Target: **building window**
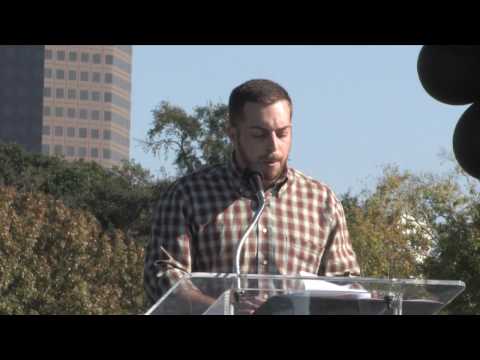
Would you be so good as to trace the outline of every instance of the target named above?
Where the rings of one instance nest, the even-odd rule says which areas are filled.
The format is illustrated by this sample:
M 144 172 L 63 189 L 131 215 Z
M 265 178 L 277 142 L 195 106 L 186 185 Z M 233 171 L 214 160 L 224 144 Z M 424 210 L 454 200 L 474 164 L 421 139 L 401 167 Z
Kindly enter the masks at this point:
M 67 137 L 75 137 L 75 128 L 71 127 L 68 127 L 67 130 Z
M 96 148 L 91 148 L 91 157 L 94 158 L 98 158 L 98 149 Z
M 57 155 L 62 155 L 63 153 L 63 146 L 61 145 L 55 145 L 54 148 L 54 154 Z
M 111 131 L 109 130 L 104 130 L 103 133 L 103 139 L 106 140 L 111 140 Z
M 76 112 L 74 108 L 68 108 L 67 113 L 67 117 L 70 118 L 75 118 L 76 115 L 75 114 Z
M 63 69 L 56 69 L 56 79 L 63 80 L 64 80 L 65 76 L 65 73 Z
M 85 109 L 80 109 L 79 114 L 79 118 L 84 120 L 87 119 L 87 110 Z
M 100 118 L 100 112 L 97 110 L 92 110 L 91 115 L 91 120 L 99 120 Z
M 55 110 L 55 116 L 58 117 L 62 117 L 64 116 L 63 109 L 62 107 L 56 107 Z
M 129 73 L 131 72 L 131 64 L 122 60 L 119 58 L 114 58 L 113 65 L 117 67 L 123 71 Z
M 86 148 L 84 147 L 79 147 L 78 150 L 78 156 L 81 157 L 86 157 Z
M 21 85 L 17 87 L 13 93 L 13 91 L 9 91 L 10 94 L 15 93 L 15 95 L 21 96 L 25 96 L 26 95 L 28 90 L 30 90 L 26 87 Z M 20 112 L 26 107 L 19 108 Z
M 100 93 L 96 91 L 94 91 L 91 93 L 92 101 L 96 101 L 99 102 L 100 100 Z
M 44 97 L 49 98 L 51 97 L 51 88 L 49 87 L 45 87 L 44 90 Z
M 125 109 L 130 110 L 130 102 L 124 98 L 115 94 L 112 94 L 112 100 L 113 104 L 114 104 Z
M 111 121 L 112 117 L 112 113 L 109 111 L 104 111 L 104 121 Z
M 67 146 L 66 150 L 66 154 L 67 156 L 72 157 L 75 155 L 74 147 L 70 146 Z
M 63 127 L 57 126 L 55 128 L 55 136 L 63 136 Z
M 49 136 L 51 134 L 50 130 L 50 126 L 44 126 L 43 125 L 42 134 L 45 135 Z
M 69 70 L 69 80 L 71 81 L 75 81 L 76 79 L 76 71 L 72 70 Z
M 106 55 L 105 59 L 105 63 L 111 65 L 113 64 L 113 56 L 111 55 Z
M 99 137 L 99 130 L 97 129 L 91 129 L 91 138 L 96 139 L 100 138 Z
M 44 116 L 50 116 L 51 114 L 51 108 L 48 106 L 44 106 L 43 112 L 44 114 Z
M 69 55 L 69 60 L 73 62 L 77 61 L 77 53 L 75 52 L 70 52 Z
M 49 155 L 50 149 L 50 148 L 49 144 L 42 144 L 42 154 Z
M 45 72 L 44 74 L 45 78 L 52 78 L 52 69 L 50 68 L 45 68 Z
M 81 53 L 81 62 L 86 63 L 88 63 L 90 58 L 90 55 L 87 53 Z
M 60 61 L 64 61 L 65 59 L 65 51 L 57 51 L 57 60 Z
M 92 81 L 97 83 L 101 82 L 101 74 L 98 72 L 93 72 L 92 75 Z
M 96 64 L 100 64 L 101 62 L 101 55 L 99 54 L 93 54 L 92 59 L 93 63 Z
M 57 88 L 56 91 L 56 98 L 63 99 L 65 97 L 64 90 L 63 88 Z
M 112 122 L 117 124 L 123 127 L 128 128 L 129 128 L 129 120 L 122 116 L 116 113 L 112 113 Z
M 86 90 L 80 90 L 80 100 L 88 100 L 88 91 Z
M 68 89 L 68 99 L 76 99 L 76 89 Z
M 80 128 L 79 131 L 79 137 L 82 138 L 86 138 L 87 136 L 87 129 L 85 128 Z
M 128 147 L 129 145 L 129 139 L 120 135 L 116 133 L 112 133 L 113 139 L 114 142 L 120 145 Z
M 11 105 L 10 107 L 9 104 L 4 104 L 3 107 L 3 109 L 1 109 L 1 115 L 8 116 L 10 116 L 14 114 L 14 110 Z
M 105 149 L 104 147 L 103 152 L 103 158 L 106 159 L 111 159 L 111 150 L 109 149 Z
M 113 81 L 113 75 L 110 73 L 105 73 L 105 83 L 111 84 Z
M 106 102 L 111 103 L 112 101 L 112 93 L 108 92 L 105 92 L 104 95 L 104 102 Z
M 88 81 L 88 72 L 81 72 L 80 76 L 80 80 L 83 81 Z
M 49 60 L 52 59 L 52 50 L 48 49 L 46 50 L 45 51 L 45 58 Z

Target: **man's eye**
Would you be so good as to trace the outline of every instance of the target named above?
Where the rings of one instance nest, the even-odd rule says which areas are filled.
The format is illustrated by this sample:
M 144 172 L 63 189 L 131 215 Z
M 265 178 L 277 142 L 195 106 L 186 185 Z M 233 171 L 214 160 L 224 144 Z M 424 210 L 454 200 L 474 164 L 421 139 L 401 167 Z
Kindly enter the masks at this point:
M 261 133 L 253 133 L 251 134 L 253 138 L 261 138 L 265 137 L 265 134 Z

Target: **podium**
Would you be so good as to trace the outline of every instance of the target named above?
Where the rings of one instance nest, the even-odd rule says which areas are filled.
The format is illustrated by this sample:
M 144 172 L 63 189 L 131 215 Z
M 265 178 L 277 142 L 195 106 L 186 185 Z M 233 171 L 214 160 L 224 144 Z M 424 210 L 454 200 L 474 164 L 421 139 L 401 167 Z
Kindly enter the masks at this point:
M 411 279 L 389 279 L 354 277 L 320 277 L 288 275 L 229 274 L 223 273 L 192 273 L 186 275 L 173 286 L 147 311 L 144 315 L 238 315 L 245 314 L 245 307 L 249 310 L 248 314 L 257 315 L 428 315 L 437 314 L 465 289 L 463 281 Z

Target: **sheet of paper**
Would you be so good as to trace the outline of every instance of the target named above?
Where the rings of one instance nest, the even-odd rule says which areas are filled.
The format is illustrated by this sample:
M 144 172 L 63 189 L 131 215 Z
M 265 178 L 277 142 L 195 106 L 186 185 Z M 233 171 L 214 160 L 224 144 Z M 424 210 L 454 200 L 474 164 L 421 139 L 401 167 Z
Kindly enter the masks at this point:
M 323 280 L 313 279 L 311 280 L 304 280 L 305 291 L 320 292 L 326 296 L 353 296 L 356 298 L 371 298 L 371 294 L 365 289 L 360 289 L 350 288 L 350 285 L 339 285 Z M 301 271 L 300 274 L 303 277 L 319 277 L 312 273 Z

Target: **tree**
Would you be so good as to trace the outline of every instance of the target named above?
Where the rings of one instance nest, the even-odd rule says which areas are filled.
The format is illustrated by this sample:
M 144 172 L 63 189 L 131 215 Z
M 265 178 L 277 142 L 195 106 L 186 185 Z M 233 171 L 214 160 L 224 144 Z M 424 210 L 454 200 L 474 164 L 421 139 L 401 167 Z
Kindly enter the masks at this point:
M 354 243 L 366 273 L 370 276 L 383 276 L 396 277 L 421 276 L 423 270 L 421 263 L 435 247 L 439 238 L 440 227 L 447 217 L 460 210 L 466 199 L 452 176 L 442 177 L 426 174 L 416 175 L 407 171 L 401 172 L 394 166 L 386 166 L 373 192 L 363 191 L 360 196 L 353 197 L 349 194 L 343 195 L 343 200 L 348 222 Z
M 476 183 L 468 181 L 466 190 L 462 185 L 462 175 L 458 170 L 442 176 L 430 174 L 413 174 L 407 171 L 400 172 L 396 166 L 386 166 L 373 191 L 362 191 L 360 195 L 343 194 L 342 199 L 353 244 L 358 257 L 364 276 L 397 278 L 418 277 L 443 280 L 463 280 L 467 286 L 465 292 L 446 308 L 446 312 L 461 313 L 480 313 L 480 283 L 476 275 L 480 270 L 480 201 Z
M 183 175 L 194 171 L 205 165 L 211 165 L 223 162 L 229 158 L 232 150 L 225 132 L 228 115 L 228 110 L 225 104 L 214 104 L 210 103 L 206 106 L 194 108 L 194 115 L 189 115 L 182 109 L 164 101 L 152 112 L 154 117 L 152 128 L 148 131 L 147 138 L 144 142 L 145 149 L 156 155 L 162 152 L 166 155 L 170 152 L 174 153 L 175 158 L 174 162 L 178 175 Z
M 438 232 L 439 236 L 436 245 L 431 255 L 425 262 L 423 271 L 427 277 L 435 279 L 442 279 L 463 280 L 466 285 L 464 292 L 446 309 L 445 313 L 466 314 L 480 314 L 480 280 L 477 276 L 480 272 L 480 193 L 478 189 L 478 181 L 470 177 L 457 165 L 455 172 L 456 183 L 463 184 L 462 198 L 457 198 L 455 212 L 447 208 L 445 212 L 444 221 L 438 225 Z
M 11 144 L 0 144 L 0 191 L 6 192 L 0 199 L 0 216 L 4 222 L 0 222 L 0 229 L 4 230 L 0 239 L 0 297 L 4 300 L 0 306 L 1 313 L 138 313 L 143 311 L 143 246 L 150 237 L 154 206 L 164 188 L 170 184 L 170 180 L 155 180 L 149 172 L 133 161 L 125 161 L 122 166 L 106 169 L 93 162 L 78 161 L 68 162 L 61 158 L 29 153 L 19 146 Z M 38 244 L 44 244 L 45 250 L 37 248 Z
M 97 220 L 90 214 L 82 210 L 69 209 L 60 201 L 50 196 L 40 193 L 18 192 L 13 188 L 0 187 L 0 314 L 131 314 L 144 312 L 142 279 L 143 261 L 143 247 L 135 242 L 131 241 L 120 231 L 116 230 L 108 232 L 103 231 Z
M 38 191 L 49 194 L 62 201 L 67 207 L 86 210 L 94 214 L 104 229 L 120 229 L 129 236 L 144 240 L 150 236 L 150 230 L 152 215 L 152 208 L 157 200 L 161 191 L 171 182 L 167 180 L 155 180 L 149 172 L 133 161 L 125 161 L 122 166 L 108 170 L 93 162 L 79 161 L 68 162 L 61 158 L 28 153 L 17 145 L 5 145 L 0 145 L 0 185 L 15 187 L 19 191 L 34 192 Z

